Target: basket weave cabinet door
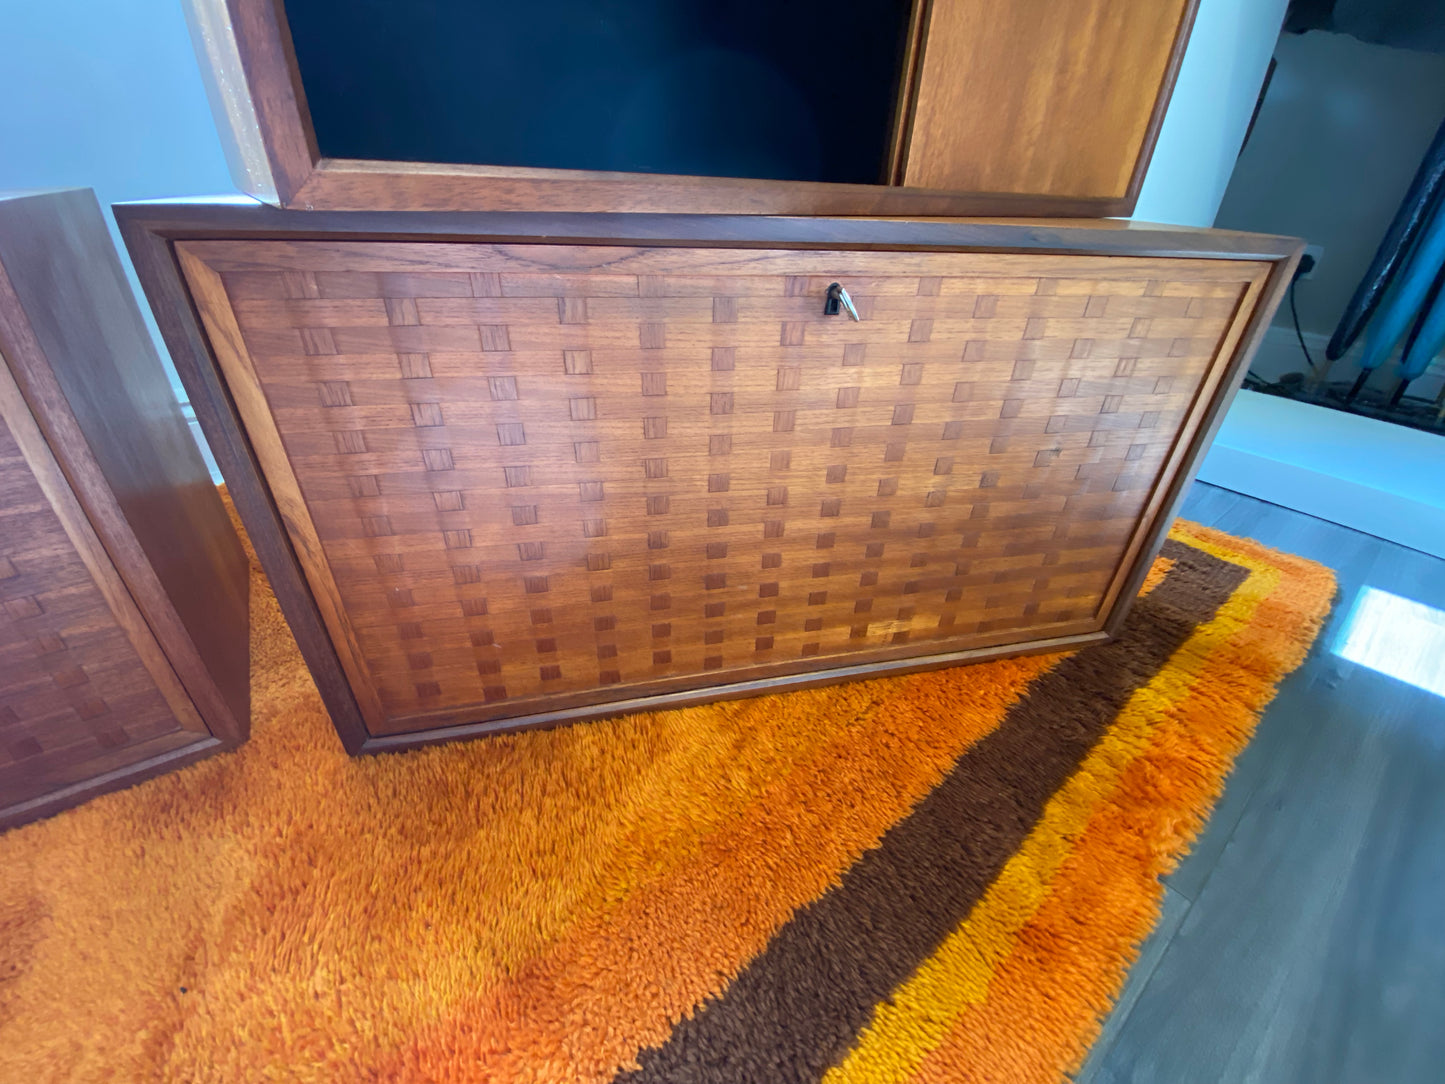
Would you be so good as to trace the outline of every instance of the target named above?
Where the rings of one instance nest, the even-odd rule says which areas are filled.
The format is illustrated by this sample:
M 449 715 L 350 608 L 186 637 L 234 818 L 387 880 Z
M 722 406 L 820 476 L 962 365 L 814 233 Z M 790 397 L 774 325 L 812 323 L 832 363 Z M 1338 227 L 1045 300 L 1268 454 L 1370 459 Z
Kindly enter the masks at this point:
M 249 727 L 249 563 L 187 425 L 114 249 L 100 206 L 88 188 L 0 195 L 0 831 L 17 826 L 239 745 Z
M 28 806 L 60 790 L 210 738 L 208 731 L 189 702 L 88 527 L 0 358 L 0 691 L 0 823 L 30 819 Z
M 778 678 L 848 676 L 873 667 L 946 662 L 1096 639 L 1149 541 L 1150 525 L 1271 269 L 1265 262 L 1030 254 L 239 240 L 177 242 L 179 260 L 217 360 L 371 735 L 402 735 L 468 724 L 510 725 L 753 690 Z M 824 315 L 824 296 L 835 281 L 848 289 L 862 319 Z

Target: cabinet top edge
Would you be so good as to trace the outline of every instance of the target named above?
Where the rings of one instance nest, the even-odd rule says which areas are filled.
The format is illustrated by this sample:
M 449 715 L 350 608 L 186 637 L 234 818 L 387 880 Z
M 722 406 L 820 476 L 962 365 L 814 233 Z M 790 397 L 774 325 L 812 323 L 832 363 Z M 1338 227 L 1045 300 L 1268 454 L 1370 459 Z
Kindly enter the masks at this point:
M 325 240 L 512 243 L 718 247 L 750 247 L 1000 251 L 1279 261 L 1291 259 L 1303 249 L 1303 241 L 1291 237 L 1113 219 L 1058 219 L 819 217 L 655 213 L 483 211 L 451 212 L 298 211 L 257 204 L 174 202 L 117 203 L 112 208 L 123 231 L 140 230 L 162 240 Z

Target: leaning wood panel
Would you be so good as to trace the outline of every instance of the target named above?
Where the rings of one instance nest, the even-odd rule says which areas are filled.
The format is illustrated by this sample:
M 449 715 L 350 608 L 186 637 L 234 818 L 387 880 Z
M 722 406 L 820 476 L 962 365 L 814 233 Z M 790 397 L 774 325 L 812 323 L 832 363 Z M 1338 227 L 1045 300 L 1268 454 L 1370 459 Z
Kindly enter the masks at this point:
M 0 356 L 0 826 L 36 799 L 159 752 L 190 745 L 206 732 L 76 504 Z
M 1194 18 L 1194 0 L 932 0 L 900 182 L 910 187 L 988 192 L 1037 192 L 1059 197 L 1123 200 L 1132 210 Z
M 721 686 L 962 652 L 994 653 L 1096 636 L 1154 525 L 1155 497 L 1181 467 L 1180 440 L 1205 416 L 1239 328 L 1270 266 L 1261 262 L 996 253 L 809 251 L 669 247 L 184 240 L 175 245 L 227 384 L 372 737 L 579 712 L 660 693 L 695 698 Z M 862 320 L 823 315 L 823 295 L 835 280 L 850 288 Z
M 15 377 L 96 530 L 195 701 L 218 737 L 243 737 L 249 712 L 248 564 L 148 332 L 93 193 L 83 188 L 0 200 L 0 337 Z
M 0 615 L 0 828 L 23 822 L 238 743 L 249 725 L 248 563 L 155 352 L 91 191 L 71 190 L 0 197 Z

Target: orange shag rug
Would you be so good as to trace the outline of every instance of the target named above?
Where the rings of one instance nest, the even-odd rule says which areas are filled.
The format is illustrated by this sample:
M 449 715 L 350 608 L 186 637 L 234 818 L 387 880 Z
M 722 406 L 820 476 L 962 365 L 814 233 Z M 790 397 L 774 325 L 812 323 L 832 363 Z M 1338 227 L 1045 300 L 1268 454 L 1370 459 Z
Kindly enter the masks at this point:
M 1030 657 L 353 760 L 344 754 L 262 576 L 253 576 L 254 737 L 244 748 L 0 837 L 0 1081 L 747 1082 L 1057 1081 L 1080 1063 L 1160 907 L 1160 878 L 1188 848 L 1279 680 L 1303 660 L 1335 593 L 1328 569 L 1180 522 L 1118 640 L 1069 655 Z

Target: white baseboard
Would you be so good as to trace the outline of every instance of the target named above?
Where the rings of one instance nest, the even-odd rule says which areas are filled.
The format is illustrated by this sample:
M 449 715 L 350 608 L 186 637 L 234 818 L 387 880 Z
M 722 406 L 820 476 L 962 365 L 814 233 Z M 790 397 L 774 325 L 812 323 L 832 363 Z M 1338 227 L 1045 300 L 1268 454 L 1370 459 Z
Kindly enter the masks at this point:
M 1200 480 L 1349 527 L 1424 552 L 1445 558 L 1445 437 L 1288 399 L 1241 390 L 1199 472 Z

